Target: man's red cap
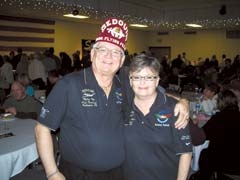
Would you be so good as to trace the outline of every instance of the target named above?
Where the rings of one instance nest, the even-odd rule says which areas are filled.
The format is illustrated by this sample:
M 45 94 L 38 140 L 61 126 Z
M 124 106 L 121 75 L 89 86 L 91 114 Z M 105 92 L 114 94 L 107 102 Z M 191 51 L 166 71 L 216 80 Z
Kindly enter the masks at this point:
M 128 32 L 128 27 L 127 25 L 123 20 L 115 18 L 108 18 L 101 27 L 101 30 L 97 38 L 96 37 L 96 42 L 108 42 L 116 45 L 120 47 L 123 51 L 126 49 L 125 44 L 127 40 Z

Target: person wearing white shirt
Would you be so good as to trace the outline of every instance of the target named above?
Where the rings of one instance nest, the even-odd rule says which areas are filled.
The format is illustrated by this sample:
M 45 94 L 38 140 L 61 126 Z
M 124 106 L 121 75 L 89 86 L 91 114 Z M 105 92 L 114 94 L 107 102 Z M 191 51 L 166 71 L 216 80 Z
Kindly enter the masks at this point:
M 0 69 L 0 89 L 3 89 L 4 90 L 6 95 L 8 95 L 10 91 L 10 87 L 14 80 L 13 71 L 12 73 L 13 68 L 9 61 L 10 61 L 9 57 L 6 55 L 4 56 L 3 57 L 3 61 L 4 63 Z
M 220 87 L 215 83 L 210 83 L 206 85 L 203 91 L 203 95 L 199 98 L 200 108 L 196 115 L 196 118 L 194 118 L 194 123 L 201 127 L 211 118 L 211 116 L 215 114 L 217 110 L 217 106 L 218 92 L 220 91 Z
M 45 89 L 45 84 L 46 86 L 47 79 L 45 71 L 45 68 L 41 60 L 40 61 L 41 55 L 40 53 L 36 53 L 35 52 L 34 57 L 31 61 L 28 67 L 28 71 L 30 79 L 31 79 L 33 84 L 37 85 L 39 89 Z
M 211 114 L 215 112 L 213 111 L 216 111 L 217 107 L 217 103 L 218 93 L 220 89 L 220 87 L 215 83 L 210 83 L 206 85 L 203 91 L 203 94 L 201 98 L 201 109 L 204 113 L 208 115 L 213 115 Z

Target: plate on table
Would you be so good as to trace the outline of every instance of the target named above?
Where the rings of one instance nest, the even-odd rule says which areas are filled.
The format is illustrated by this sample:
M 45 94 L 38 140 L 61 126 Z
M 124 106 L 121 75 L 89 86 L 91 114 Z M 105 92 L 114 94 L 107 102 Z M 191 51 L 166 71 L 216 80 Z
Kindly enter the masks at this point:
M 7 121 L 5 122 L 10 121 L 11 121 L 15 120 L 15 116 L 13 114 L 9 113 L 2 113 L 4 114 L 0 114 L 0 121 Z

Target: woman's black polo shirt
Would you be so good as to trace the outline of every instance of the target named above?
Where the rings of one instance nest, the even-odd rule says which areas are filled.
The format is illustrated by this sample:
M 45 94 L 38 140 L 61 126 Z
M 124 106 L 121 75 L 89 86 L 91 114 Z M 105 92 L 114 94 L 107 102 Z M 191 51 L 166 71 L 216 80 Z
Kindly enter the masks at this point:
M 174 116 L 174 109 L 176 101 L 171 98 L 167 97 L 158 88 L 158 95 L 148 114 L 144 116 L 138 108 L 134 104 L 132 99 L 130 107 L 131 107 L 126 121 L 125 134 L 126 160 L 124 164 L 124 175 L 126 180 L 154 180 L 158 179 L 169 180 L 176 180 L 178 171 L 179 160 L 180 154 L 185 153 L 192 152 L 192 145 L 188 127 L 180 130 L 176 129 L 174 125 L 176 121 L 177 117 Z

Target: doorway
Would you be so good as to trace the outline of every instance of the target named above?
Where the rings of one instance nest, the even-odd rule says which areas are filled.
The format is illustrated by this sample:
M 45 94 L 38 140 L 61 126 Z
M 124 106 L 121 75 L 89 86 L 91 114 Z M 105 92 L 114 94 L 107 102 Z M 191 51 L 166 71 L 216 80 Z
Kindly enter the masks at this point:
M 161 60 L 163 56 L 167 55 L 170 60 L 171 58 L 171 47 L 151 47 L 150 45 L 149 50 L 154 56 L 160 60 Z

